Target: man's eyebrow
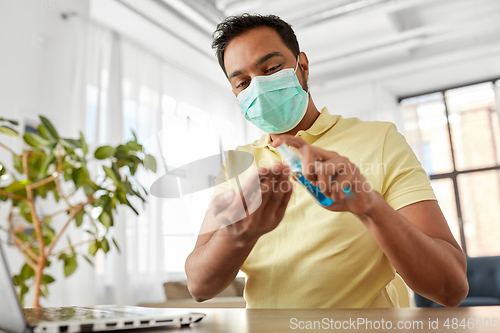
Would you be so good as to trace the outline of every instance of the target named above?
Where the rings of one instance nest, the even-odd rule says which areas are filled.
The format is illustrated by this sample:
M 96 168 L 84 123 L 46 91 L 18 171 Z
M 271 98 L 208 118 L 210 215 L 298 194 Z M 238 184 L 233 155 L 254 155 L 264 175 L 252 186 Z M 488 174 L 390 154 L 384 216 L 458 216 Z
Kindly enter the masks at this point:
M 228 76 L 228 80 L 230 81 L 233 77 L 243 74 L 244 73 L 240 70 L 237 70 L 235 71 Z
M 284 55 L 279 52 L 272 52 L 268 54 L 267 54 L 262 57 L 256 62 L 255 67 L 257 67 L 261 65 L 267 61 L 268 60 L 274 57 L 283 57 L 284 59 Z M 244 73 L 240 70 L 237 70 L 233 72 L 228 76 L 228 80 L 230 80 L 236 76 L 243 74 Z
M 262 57 L 256 62 L 255 67 L 262 65 L 265 62 L 271 58 L 276 57 L 284 57 L 284 55 L 279 52 L 272 52 Z

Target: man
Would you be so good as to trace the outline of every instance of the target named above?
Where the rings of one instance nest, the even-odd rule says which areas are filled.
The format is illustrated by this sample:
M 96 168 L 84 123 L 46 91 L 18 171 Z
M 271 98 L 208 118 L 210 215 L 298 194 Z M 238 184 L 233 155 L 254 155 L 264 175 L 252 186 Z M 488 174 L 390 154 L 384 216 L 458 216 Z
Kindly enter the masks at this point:
M 406 142 L 390 122 L 365 122 L 358 119 L 330 115 L 326 108 L 318 112 L 308 91 L 309 64 L 306 54 L 300 51 L 294 32 L 288 24 L 277 16 L 244 15 L 228 18 L 218 26 L 213 44 L 220 64 L 229 81 L 246 118 L 268 133 L 260 139 L 236 150 L 252 153 L 259 167 L 260 187 L 273 190 L 262 191 L 262 201 L 246 203 L 246 215 L 235 216 L 236 203 L 241 201 L 232 189 L 216 197 L 204 220 L 204 226 L 225 219 L 226 227 L 200 234 L 195 247 L 185 263 L 189 290 L 198 302 L 214 297 L 231 283 L 240 269 L 247 275 L 245 295 L 248 308 L 395 307 L 399 306 L 397 293 L 392 283 L 396 270 L 413 291 L 446 306 L 458 306 L 468 293 L 465 255 L 452 235 L 437 202 L 425 172 Z M 335 202 L 323 208 L 294 180 L 288 180 L 289 170 L 274 149 L 281 144 L 288 144 L 301 153 L 304 176 Z M 248 191 L 255 190 L 255 182 L 248 182 L 243 188 L 242 198 L 248 200 Z M 230 187 L 219 186 L 218 194 Z

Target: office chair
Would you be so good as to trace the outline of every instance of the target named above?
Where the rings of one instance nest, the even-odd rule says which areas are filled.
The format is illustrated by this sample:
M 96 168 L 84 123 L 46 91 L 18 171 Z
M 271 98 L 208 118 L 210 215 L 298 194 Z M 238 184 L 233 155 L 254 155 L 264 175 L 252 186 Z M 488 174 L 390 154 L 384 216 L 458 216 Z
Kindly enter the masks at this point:
M 487 306 L 500 305 L 500 256 L 494 256 L 490 257 L 474 257 L 476 258 L 467 257 L 467 276 L 469 284 L 469 293 L 464 301 L 460 305 L 460 307 L 479 306 Z M 417 307 L 442 307 L 441 305 L 415 293 L 415 300 Z

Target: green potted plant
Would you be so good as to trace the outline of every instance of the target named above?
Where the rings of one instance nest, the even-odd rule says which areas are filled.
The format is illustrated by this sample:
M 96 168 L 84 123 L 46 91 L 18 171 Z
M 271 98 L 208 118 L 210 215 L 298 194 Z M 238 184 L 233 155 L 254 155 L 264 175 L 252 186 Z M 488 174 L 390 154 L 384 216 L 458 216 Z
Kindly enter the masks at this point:
M 43 272 L 54 260 L 62 261 L 66 278 L 74 273 L 78 265 L 78 258 L 84 258 L 92 265 L 92 257 L 99 251 L 106 253 L 111 249 L 110 242 L 120 251 L 117 243 L 108 233 L 114 224 L 113 212 L 121 205 L 127 206 L 138 214 L 128 198 L 137 197 L 144 203 L 147 192 L 134 178 L 139 167 L 144 167 L 156 173 L 156 162 L 153 156 L 144 153 L 143 145 L 139 144 L 134 133 L 134 140 L 115 146 L 102 146 L 96 149 L 93 155 L 102 165 L 102 174 L 99 180 L 91 176 L 88 167 L 89 162 L 87 142 L 81 132 L 78 139 L 62 138 L 48 119 L 40 115 L 40 123 L 36 133 L 26 132 L 22 140 L 30 147 L 18 153 L 0 141 L 0 146 L 12 154 L 14 170 L 8 170 L 5 163 L 0 162 L 0 176 L 3 182 L 7 182 L 6 186 L 0 186 L 0 200 L 9 204 L 10 208 L 6 224 L 0 223 L 0 232 L 6 233 L 26 261 L 20 272 L 12 278 L 17 287 L 21 303 L 24 307 L 24 297 L 31 287 L 34 291 L 33 307 L 40 307 L 40 297 L 48 296 L 48 286 L 55 281 L 53 277 Z M 89 239 L 74 244 L 67 236 L 67 247 L 56 250 L 56 246 L 71 223 L 89 235 Z M 0 118 L 0 133 L 18 137 L 17 121 Z M 64 208 L 42 216 L 39 211 L 40 204 L 53 200 L 58 203 L 64 204 Z M 57 216 L 64 216 L 64 224 L 56 231 L 51 222 Z M 13 220 L 24 219 L 29 228 L 19 227 Z M 82 245 L 88 245 L 87 255 L 79 250 Z M 71 193 L 66 193 L 63 188 L 72 187 Z

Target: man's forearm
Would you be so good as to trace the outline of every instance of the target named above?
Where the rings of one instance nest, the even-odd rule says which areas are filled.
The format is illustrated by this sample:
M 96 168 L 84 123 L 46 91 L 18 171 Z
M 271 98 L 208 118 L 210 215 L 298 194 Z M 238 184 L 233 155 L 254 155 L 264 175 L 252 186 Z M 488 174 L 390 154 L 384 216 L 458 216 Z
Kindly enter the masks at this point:
M 235 278 L 239 270 L 248 256 L 255 244 L 257 239 L 249 241 L 238 241 L 225 227 L 218 230 L 206 244 L 197 248 L 191 253 L 186 261 L 186 273 L 188 277 L 188 288 L 193 297 L 198 301 L 203 301 L 212 298 L 224 290 Z
M 442 239 L 430 237 L 414 225 L 406 218 L 387 204 L 381 195 L 377 193 L 377 203 L 371 211 L 365 215 L 356 215 L 363 222 L 398 272 L 413 290 L 446 306 L 458 306 L 467 293 L 467 282 L 465 272 L 466 266 L 465 257 L 461 249 L 455 247 L 448 242 Z

